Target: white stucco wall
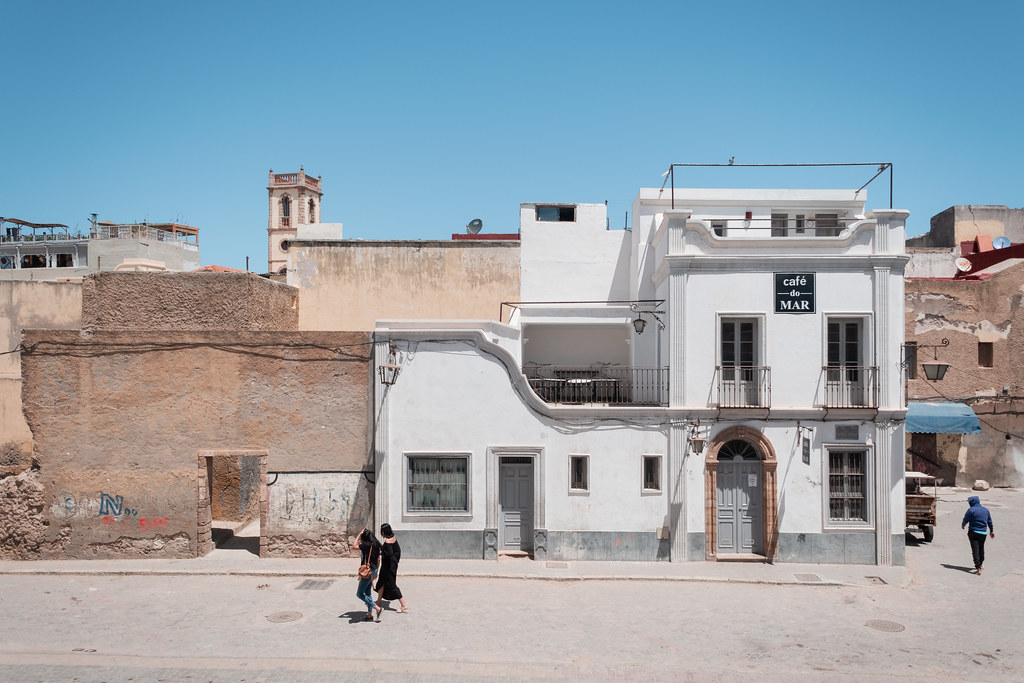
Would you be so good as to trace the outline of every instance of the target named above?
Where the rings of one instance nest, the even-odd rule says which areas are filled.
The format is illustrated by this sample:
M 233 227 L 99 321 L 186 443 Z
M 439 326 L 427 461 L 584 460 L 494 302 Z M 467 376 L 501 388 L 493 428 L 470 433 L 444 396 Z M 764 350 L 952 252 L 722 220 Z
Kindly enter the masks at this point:
M 630 233 L 624 230 L 607 230 L 605 205 L 576 204 L 576 222 L 544 222 L 536 220 L 535 204 L 524 204 L 521 208 L 520 236 L 522 245 L 521 256 L 521 301 L 605 301 L 626 300 L 630 298 L 629 271 Z
M 652 531 L 665 524 L 667 512 L 666 481 L 661 494 L 641 493 L 641 464 L 643 454 L 667 456 L 667 439 L 665 428 L 640 427 L 611 423 L 596 431 L 588 419 L 578 425 L 545 417 L 530 408 L 512 388 L 508 372 L 500 361 L 465 342 L 440 343 L 416 342 L 414 352 L 406 354 L 400 377 L 386 397 L 387 422 L 402 429 L 389 429 L 386 453 L 388 519 L 396 530 L 426 525 L 433 529 L 457 529 L 480 530 L 485 529 L 487 497 L 487 451 L 489 447 L 542 448 L 545 520 L 535 526 L 551 530 Z M 405 453 L 470 454 L 471 513 L 467 518 L 402 514 L 405 501 Z M 591 490 L 588 494 L 568 493 L 569 455 L 590 455 Z M 667 457 L 663 461 L 663 475 L 667 476 Z

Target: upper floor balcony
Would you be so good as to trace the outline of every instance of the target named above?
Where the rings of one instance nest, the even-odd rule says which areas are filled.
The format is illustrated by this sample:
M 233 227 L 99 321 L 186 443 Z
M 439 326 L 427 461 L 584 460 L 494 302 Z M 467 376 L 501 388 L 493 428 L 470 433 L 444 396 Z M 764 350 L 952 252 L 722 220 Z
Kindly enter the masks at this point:
M 718 408 L 766 408 L 771 406 L 771 366 L 717 366 L 716 372 L 718 395 Z
M 822 367 L 823 406 L 830 409 L 857 408 L 878 408 L 878 368 L 874 366 L 833 365 Z
M 606 365 L 594 366 L 566 366 L 530 364 L 523 367 L 523 372 L 536 394 L 548 404 L 588 405 L 663 406 L 668 405 L 668 367 L 631 367 Z

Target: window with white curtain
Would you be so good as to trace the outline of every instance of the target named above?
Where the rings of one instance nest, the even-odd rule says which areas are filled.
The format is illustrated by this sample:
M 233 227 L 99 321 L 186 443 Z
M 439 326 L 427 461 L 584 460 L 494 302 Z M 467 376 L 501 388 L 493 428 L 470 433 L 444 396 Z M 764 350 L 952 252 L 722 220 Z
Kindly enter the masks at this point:
M 469 512 L 468 487 L 469 457 L 464 456 L 410 455 L 407 458 L 407 499 L 406 503 L 408 512 Z

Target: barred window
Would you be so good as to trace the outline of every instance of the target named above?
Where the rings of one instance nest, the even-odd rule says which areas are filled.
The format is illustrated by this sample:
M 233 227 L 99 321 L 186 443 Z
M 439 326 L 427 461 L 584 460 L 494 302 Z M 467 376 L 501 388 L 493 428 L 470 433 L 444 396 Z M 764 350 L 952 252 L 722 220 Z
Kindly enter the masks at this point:
M 408 487 L 407 510 L 413 512 L 468 512 L 468 457 L 461 457 L 408 456 Z
M 865 492 L 866 474 L 866 451 L 829 451 L 829 520 L 839 522 L 867 522 L 867 506 Z
M 651 455 L 645 455 L 643 458 L 643 491 L 661 491 L 661 456 Z
M 575 491 L 589 491 L 589 457 L 582 455 L 572 455 L 569 460 L 570 470 L 570 490 Z

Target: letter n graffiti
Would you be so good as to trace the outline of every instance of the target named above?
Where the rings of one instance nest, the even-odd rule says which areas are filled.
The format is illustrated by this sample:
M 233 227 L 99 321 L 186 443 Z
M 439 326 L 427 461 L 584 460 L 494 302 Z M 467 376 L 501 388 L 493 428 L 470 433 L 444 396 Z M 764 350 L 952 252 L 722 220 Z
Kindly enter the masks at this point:
M 101 493 L 99 515 L 106 515 L 110 514 L 117 516 L 122 514 L 123 500 L 123 496 L 117 494 L 116 498 L 105 493 Z

